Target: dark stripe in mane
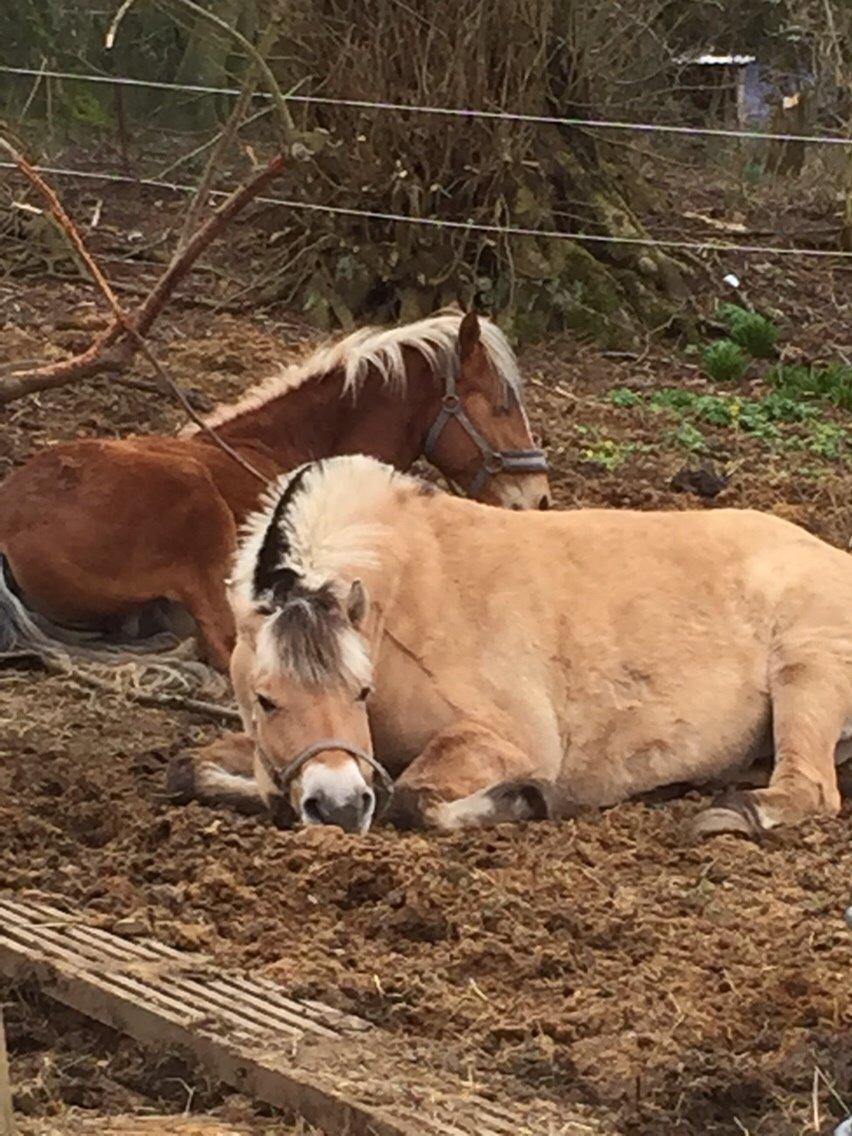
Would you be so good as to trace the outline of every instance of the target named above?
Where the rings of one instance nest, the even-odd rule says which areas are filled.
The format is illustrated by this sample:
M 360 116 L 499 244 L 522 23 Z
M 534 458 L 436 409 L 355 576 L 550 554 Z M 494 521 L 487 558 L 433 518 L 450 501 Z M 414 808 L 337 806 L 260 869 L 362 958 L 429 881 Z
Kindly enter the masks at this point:
M 258 599 L 265 593 L 272 592 L 276 601 L 282 603 L 300 575 L 282 564 L 291 548 L 281 525 L 287 509 L 300 489 L 303 480 L 308 471 L 320 463 L 307 463 L 293 475 L 278 501 L 272 514 L 256 562 L 253 577 L 254 598 Z

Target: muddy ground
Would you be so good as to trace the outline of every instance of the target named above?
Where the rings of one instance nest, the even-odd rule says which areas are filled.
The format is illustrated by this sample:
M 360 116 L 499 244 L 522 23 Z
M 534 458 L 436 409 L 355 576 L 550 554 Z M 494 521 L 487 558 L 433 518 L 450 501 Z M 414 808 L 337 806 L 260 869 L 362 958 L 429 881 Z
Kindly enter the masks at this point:
M 215 734 L 215 725 L 189 714 L 146 708 L 86 692 L 40 672 L 6 668 L 0 675 L 0 887 L 61 897 L 107 919 L 142 913 L 158 936 L 175 946 L 212 952 L 224 963 L 263 969 L 296 995 L 315 997 L 365 1016 L 392 1032 L 440 1040 L 449 1067 L 509 1099 L 536 1096 L 591 1106 L 619 1136 L 791 1136 L 824 1131 L 852 1105 L 852 934 L 841 917 L 852 900 L 852 804 L 838 820 L 769 835 L 761 847 L 729 836 L 697 847 L 685 840 L 685 825 L 704 800 L 698 792 L 661 804 L 630 803 L 575 822 L 447 836 L 279 832 L 254 820 L 162 803 L 163 769 L 168 757 Z M 730 484 L 712 503 L 670 487 L 672 475 L 697 459 L 656 412 L 609 402 L 613 387 L 645 393 L 666 385 L 706 389 L 694 361 L 675 341 L 653 341 L 630 358 L 612 358 L 567 337 L 522 353 L 531 413 L 551 452 L 557 498 L 564 505 L 695 508 L 729 504 L 755 506 L 788 516 L 843 547 L 852 536 L 852 474 L 843 461 L 771 445 L 742 431 L 707 428 L 711 459 L 730 474 Z M 101 1032 L 21 991 L 7 991 L 13 1071 L 23 1102 L 36 1117 L 77 1107 L 113 1112 L 184 1110 L 187 1090 L 161 1070 L 146 1078 L 133 1046 L 107 1052 Z M 176 378 L 211 401 L 231 397 L 300 347 L 307 330 L 286 312 L 224 313 L 186 302 L 172 307 L 156 336 Z M 106 378 L 4 407 L 0 435 L 0 475 L 39 445 L 63 437 L 173 428 L 181 418 L 158 394 Z M 792 349 L 804 358 L 828 359 L 850 350 L 852 273 L 806 263 L 731 264 L 778 313 Z M 0 282 L 1 360 L 53 357 L 86 343 L 95 312 L 93 291 L 80 283 L 29 279 Z M 181 1066 L 199 1110 L 222 1108 L 221 1092 Z M 722 275 L 715 263 L 699 287 Z M 141 363 L 130 379 L 148 380 Z

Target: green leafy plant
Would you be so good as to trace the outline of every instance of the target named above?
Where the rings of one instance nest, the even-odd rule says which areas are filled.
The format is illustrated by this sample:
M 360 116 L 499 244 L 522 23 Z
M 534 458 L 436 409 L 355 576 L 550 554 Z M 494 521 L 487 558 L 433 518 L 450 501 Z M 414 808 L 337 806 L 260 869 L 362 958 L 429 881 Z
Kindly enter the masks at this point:
M 581 460 L 591 463 L 609 471 L 613 471 L 621 467 L 633 452 L 642 447 L 634 442 L 617 440 L 603 436 L 594 428 L 590 429 L 578 427 L 579 432 L 587 436 L 590 444 L 581 450 L 579 456 Z
M 709 377 L 718 382 L 734 382 L 742 378 L 748 368 L 749 362 L 740 345 L 729 339 L 722 339 L 709 344 L 705 348 L 702 353 L 702 362 L 705 372 Z
M 671 414 L 679 420 L 674 428 L 666 433 L 665 440 L 699 454 L 708 449 L 707 439 L 698 424 L 702 423 L 721 428 L 733 428 L 758 439 L 770 448 L 806 451 L 825 460 L 840 460 L 852 447 L 852 430 L 842 424 L 826 419 L 815 396 L 810 398 L 795 397 L 786 390 L 797 391 L 796 383 L 805 382 L 803 376 L 794 377 L 786 387 L 771 390 L 759 398 L 753 398 L 702 392 L 681 388 L 661 388 L 646 398 L 637 395 L 638 403 L 631 399 L 629 405 L 641 404 L 659 412 Z M 616 469 L 627 454 L 619 455 L 618 444 L 599 439 L 583 453 L 584 459 Z M 816 379 L 816 387 L 832 398 L 842 399 L 848 396 L 849 370 L 827 369 L 831 375 Z M 610 392 L 610 400 L 614 401 L 621 387 Z
M 611 403 L 618 407 L 627 408 L 635 406 L 642 402 L 642 396 L 628 388 L 623 387 L 613 389 L 608 392 L 608 398 Z
M 817 420 L 809 424 L 805 440 L 805 447 L 812 453 L 830 460 L 838 460 L 852 442 L 852 435 L 842 426 L 834 422 L 823 420 Z
M 698 453 L 706 451 L 707 443 L 704 434 L 691 422 L 684 420 L 668 435 L 669 439 L 691 452 Z
M 842 363 L 834 363 L 823 367 L 797 364 L 779 364 L 768 371 L 765 379 L 778 395 L 797 400 L 823 400 L 845 410 L 852 410 L 852 366 Z
M 734 304 L 726 303 L 718 305 L 718 313 L 728 327 L 730 340 L 737 344 L 755 358 L 764 359 L 772 356 L 779 336 L 778 328 L 766 316 Z

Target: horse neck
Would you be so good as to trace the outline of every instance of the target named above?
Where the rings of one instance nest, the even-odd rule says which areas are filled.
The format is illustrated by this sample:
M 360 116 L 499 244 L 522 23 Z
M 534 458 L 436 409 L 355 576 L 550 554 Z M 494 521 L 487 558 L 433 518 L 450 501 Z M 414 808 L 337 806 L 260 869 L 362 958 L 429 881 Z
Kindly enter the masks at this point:
M 282 472 L 305 462 L 338 454 L 365 453 L 405 470 L 419 457 L 443 390 L 420 352 L 405 350 L 406 381 L 402 390 L 392 390 L 373 367 L 354 395 L 344 392 L 344 373 L 342 367 L 310 380 L 217 427 L 218 434 L 240 452 L 256 452 L 271 458 Z

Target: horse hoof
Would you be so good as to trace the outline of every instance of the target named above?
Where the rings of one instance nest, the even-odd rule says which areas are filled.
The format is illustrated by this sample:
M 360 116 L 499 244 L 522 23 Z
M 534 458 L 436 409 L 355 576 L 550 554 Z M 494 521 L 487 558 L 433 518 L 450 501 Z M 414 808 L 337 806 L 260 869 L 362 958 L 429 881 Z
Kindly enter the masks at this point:
M 181 754 L 171 759 L 168 766 L 166 776 L 165 795 L 168 801 L 177 804 L 186 804 L 194 799 L 196 787 L 195 766 L 191 756 L 187 754 Z
M 544 821 L 553 819 L 556 813 L 554 789 L 542 780 L 530 778 L 505 782 L 492 787 L 486 793 L 492 803 L 494 814 L 492 820 L 497 821 Z
M 712 806 L 699 813 L 692 823 L 691 832 L 693 839 L 700 840 L 722 834 L 732 834 L 741 835 L 754 839 L 757 835 L 750 820 L 735 808 L 722 806 Z
M 394 787 L 394 791 L 381 813 L 381 818 L 384 823 L 398 830 L 410 832 L 427 827 L 427 823 L 425 811 L 426 797 L 422 792 L 404 785 Z

